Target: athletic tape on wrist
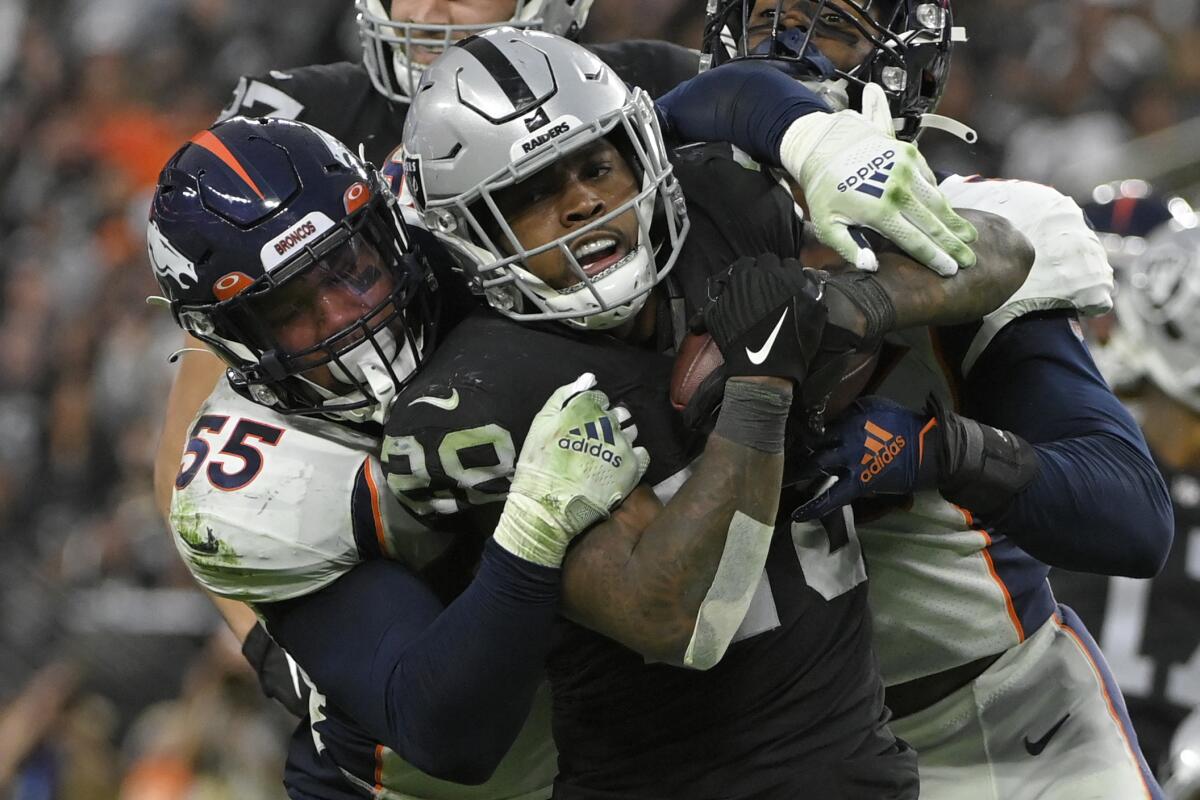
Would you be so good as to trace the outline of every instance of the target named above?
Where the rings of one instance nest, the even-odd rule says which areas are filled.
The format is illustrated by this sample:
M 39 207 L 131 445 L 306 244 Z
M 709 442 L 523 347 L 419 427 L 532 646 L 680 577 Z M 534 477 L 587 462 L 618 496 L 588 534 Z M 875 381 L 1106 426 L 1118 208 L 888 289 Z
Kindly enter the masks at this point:
M 774 454 L 783 452 L 785 431 L 792 400 L 791 388 L 784 389 L 765 384 L 750 381 L 728 380 L 725 385 L 723 404 L 713 433 L 727 440 L 765 453 Z
M 757 521 L 740 511 L 736 511 L 730 523 L 722 557 L 713 580 L 697 612 L 696 624 L 683 659 L 684 665 L 696 669 L 709 669 L 720 661 L 744 619 L 763 572 L 773 533 L 772 526 Z
M 564 556 L 568 538 L 561 533 L 562 523 L 537 501 L 510 491 L 493 536 L 495 542 L 513 555 L 536 564 L 553 568 L 560 568 Z
M 861 311 L 865 320 L 866 328 L 862 338 L 866 350 L 870 349 L 886 334 L 895 327 L 896 314 L 894 305 L 886 290 L 874 274 L 856 271 L 839 273 L 828 276 L 825 283 L 829 289 L 835 289 Z
M 975 513 L 986 515 L 1000 510 L 1035 479 L 1040 469 L 1040 462 L 1032 446 L 1020 436 L 988 426 L 949 411 L 938 398 L 931 398 L 931 405 L 942 429 L 941 475 L 939 482 L 941 493 L 946 499 Z

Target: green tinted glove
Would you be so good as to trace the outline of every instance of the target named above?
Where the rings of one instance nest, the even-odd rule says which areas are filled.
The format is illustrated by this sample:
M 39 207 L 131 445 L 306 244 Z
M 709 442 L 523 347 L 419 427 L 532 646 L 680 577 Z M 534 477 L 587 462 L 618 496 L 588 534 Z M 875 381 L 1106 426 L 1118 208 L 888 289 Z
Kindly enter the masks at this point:
M 792 123 L 781 142 L 781 163 L 802 188 L 819 239 L 861 270 L 876 271 L 879 261 L 864 238 L 851 232 L 851 226 L 872 229 L 942 276 L 948 276 L 975 263 L 975 254 L 968 245 L 978 237 L 974 227 L 954 211 L 937 187 L 937 180 L 914 144 L 897 140 L 885 94 L 879 86 L 868 83 L 863 92 L 863 113 L 847 110 L 831 114 L 809 114 Z
M 574 537 L 603 518 L 633 490 L 650 464 L 646 448 L 632 446 L 636 435 L 636 426 L 620 427 L 630 418 L 627 409 L 609 409 L 609 400 L 603 392 L 590 388 L 596 385 L 595 376 L 587 372 L 574 382 L 556 390 L 533 420 L 522 447 L 504 509 L 494 534 L 495 541 L 514 555 L 537 564 L 556 568 L 561 565 L 567 546 Z

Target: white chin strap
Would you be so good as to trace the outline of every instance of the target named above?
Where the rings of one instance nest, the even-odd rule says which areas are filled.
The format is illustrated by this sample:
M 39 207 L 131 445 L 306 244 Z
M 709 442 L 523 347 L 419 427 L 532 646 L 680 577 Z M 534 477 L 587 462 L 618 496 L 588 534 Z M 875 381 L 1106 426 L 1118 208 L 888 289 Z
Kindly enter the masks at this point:
M 975 144 L 978 140 L 978 134 L 973 128 L 950 117 L 931 113 L 921 115 L 919 126 L 922 130 L 929 128 L 940 130 L 956 137 L 969 144 Z M 904 128 L 904 120 L 896 120 L 896 130 Z
M 385 329 L 373 334 L 374 344 L 369 340 L 365 340 L 338 359 L 340 363 L 333 362 L 329 364 L 330 372 L 336 380 L 350 385 L 365 383 L 369 388 L 369 398 L 376 402 L 358 409 L 334 412 L 335 416 L 356 422 L 383 422 L 397 393 L 398 386 L 389 373 L 388 364 L 400 380 L 415 372 L 416 360 L 412 348 L 406 340 L 403 348 L 399 348 L 395 334 Z M 318 388 L 322 395 L 351 404 L 366 397 L 363 392 L 357 390 L 346 394 L 337 394 Z M 380 357 L 375 345 L 382 351 L 386 359 Z
M 524 268 L 514 265 L 511 269 L 530 294 L 538 299 L 540 307 L 551 312 L 576 312 L 577 316 L 558 320 L 571 327 L 586 330 L 605 330 L 617 327 L 638 313 L 645 304 L 650 287 L 654 284 L 655 272 L 652 250 L 639 234 L 639 246 L 606 273 L 593 279 L 591 284 L 607 306 L 602 308 L 586 284 L 577 285 L 565 291 L 555 290 Z
M 829 107 L 832 112 L 836 112 L 848 109 L 850 105 L 848 91 L 849 81 L 843 77 L 835 80 L 801 80 L 800 83 L 814 93 Z

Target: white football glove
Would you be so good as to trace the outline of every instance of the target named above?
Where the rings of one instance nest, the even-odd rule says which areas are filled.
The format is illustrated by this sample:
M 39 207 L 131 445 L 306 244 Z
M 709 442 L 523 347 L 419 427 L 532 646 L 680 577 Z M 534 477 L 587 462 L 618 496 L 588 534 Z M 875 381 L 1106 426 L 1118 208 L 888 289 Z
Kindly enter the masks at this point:
M 978 236 L 973 226 L 955 212 L 937 187 L 937 180 L 914 144 L 897 140 L 886 96 L 880 86 L 870 83 L 864 88 L 862 114 L 848 109 L 830 114 L 808 114 L 790 125 L 781 144 L 781 163 L 802 188 L 819 239 L 861 270 L 876 271 L 879 261 L 864 239 L 850 234 L 850 226 L 873 229 L 940 275 L 948 276 L 975 263 L 975 254 L 969 246 Z
M 606 394 L 590 388 L 596 385 L 595 376 L 587 372 L 571 384 L 557 388 L 533 420 L 520 453 L 504 509 L 494 534 L 497 543 L 518 557 L 545 566 L 559 568 L 571 539 L 603 518 L 635 488 L 649 465 L 650 457 L 645 448 L 633 446 L 637 426 L 621 427 L 630 417 L 626 408 L 610 409 Z

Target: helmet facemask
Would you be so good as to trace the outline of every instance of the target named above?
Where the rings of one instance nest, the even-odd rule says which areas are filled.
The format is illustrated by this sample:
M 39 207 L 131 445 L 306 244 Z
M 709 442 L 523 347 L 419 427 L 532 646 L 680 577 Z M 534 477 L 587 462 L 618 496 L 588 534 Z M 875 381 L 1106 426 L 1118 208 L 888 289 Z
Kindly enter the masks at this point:
M 427 267 L 410 250 L 407 233 L 390 193 L 370 202 L 365 208 L 341 221 L 328 234 L 300 248 L 297 254 L 233 296 L 209 305 L 181 305 L 177 311 L 181 323 L 188 331 L 213 347 L 230 366 L 231 384 L 254 401 L 285 413 L 316 414 L 353 422 L 382 422 L 396 394 L 410 379 L 433 344 L 437 313 Z M 327 302 L 333 297 L 344 307 L 362 306 L 354 321 L 313 343 L 290 347 L 280 332 L 294 316 Z M 324 385 L 311 377 L 323 368 L 328 370 Z
M 773 0 L 774 14 L 770 16 L 770 3 L 755 3 L 750 0 L 720 0 L 707 18 L 703 44 L 704 59 L 713 67 L 734 59 L 762 59 L 781 64 L 826 100 L 833 110 L 861 107 L 861 93 L 867 83 L 876 83 L 884 89 L 898 127 L 898 137 L 911 140 L 919 134 L 923 117 L 932 115 L 947 82 L 952 43 L 966 38 L 960 29 L 953 27 L 948 0 L 898 0 L 890 4 L 880 0 Z M 813 41 L 826 11 L 840 14 L 845 33 L 854 33 L 871 46 L 869 54 L 855 66 L 828 74 L 831 65 Z M 787 10 L 802 5 L 807 19 L 817 22 L 790 28 L 784 24 Z M 753 15 L 757 4 L 760 14 Z
M 392 101 L 407 103 L 415 92 L 426 64 L 410 56 L 416 48 L 437 56 L 456 41 L 501 25 L 522 29 L 542 30 L 571 38 L 578 34 L 586 20 L 593 0 L 516 0 L 510 18 L 473 24 L 446 24 L 413 22 L 396 19 L 390 11 L 391 0 L 370 0 L 356 0 L 356 21 L 363 50 L 364 64 L 376 90 Z

